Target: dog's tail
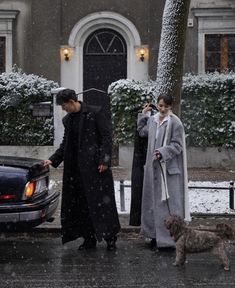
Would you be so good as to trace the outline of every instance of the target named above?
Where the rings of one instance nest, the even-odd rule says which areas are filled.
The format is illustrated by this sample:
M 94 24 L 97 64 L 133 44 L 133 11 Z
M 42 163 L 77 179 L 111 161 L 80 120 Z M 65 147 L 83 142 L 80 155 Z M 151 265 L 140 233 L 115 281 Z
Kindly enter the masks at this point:
M 216 224 L 216 226 L 205 226 L 201 225 L 198 227 L 194 227 L 194 229 L 201 231 L 207 231 L 216 233 L 218 236 L 224 240 L 235 240 L 235 231 L 229 224 L 223 223 L 218 223 L 220 224 Z
M 225 240 L 234 240 L 235 238 L 235 232 L 231 226 L 225 223 L 220 223 L 216 225 L 216 232 L 218 236 Z

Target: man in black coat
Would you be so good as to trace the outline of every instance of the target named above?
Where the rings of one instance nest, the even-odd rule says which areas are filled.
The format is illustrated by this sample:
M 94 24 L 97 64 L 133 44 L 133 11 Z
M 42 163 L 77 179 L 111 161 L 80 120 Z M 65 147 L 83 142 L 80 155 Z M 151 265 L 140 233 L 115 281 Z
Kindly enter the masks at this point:
M 60 146 L 48 160 L 44 160 L 44 165 L 51 165 L 56 168 L 64 160 L 64 166 L 62 196 L 61 216 L 62 234 L 62 244 L 74 240 L 80 237 L 84 237 L 84 242 L 79 246 L 79 250 L 95 248 L 97 241 L 105 240 L 107 244 L 107 250 L 114 250 L 116 247 L 116 234 L 120 231 L 120 226 L 115 202 L 114 187 L 112 172 L 110 167 L 111 163 L 111 151 L 112 147 L 111 128 L 111 124 L 102 111 L 101 107 L 88 105 L 82 102 L 78 101 L 74 90 L 68 89 L 64 89 L 57 94 L 56 99 L 57 105 L 61 105 L 62 109 L 69 113 L 63 119 L 63 123 L 65 128 L 63 140 Z

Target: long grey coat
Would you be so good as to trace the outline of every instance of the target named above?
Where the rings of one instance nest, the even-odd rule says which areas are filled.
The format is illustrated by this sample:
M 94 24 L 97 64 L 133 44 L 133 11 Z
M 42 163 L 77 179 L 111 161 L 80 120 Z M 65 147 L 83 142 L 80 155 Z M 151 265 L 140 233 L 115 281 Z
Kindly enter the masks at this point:
M 138 114 L 137 129 L 141 137 L 145 137 L 148 136 L 148 145 L 146 162 L 144 174 L 143 194 L 142 199 L 141 232 L 146 236 L 150 238 L 156 238 L 158 248 L 159 247 L 174 247 L 175 243 L 170 236 L 169 232 L 165 227 L 164 220 L 169 214 L 166 201 L 161 200 L 162 193 L 161 190 L 161 171 L 159 163 L 154 156 L 155 149 L 159 150 L 162 156 L 162 161 L 166 161 L 166 180 L 170 197 L 168 201 L 171 214 L 177 214 L 184 218 L 184 190 L 183 147 L 183 126 L 179 118 L 172 114 L 168 134 L 166 145 L 163 147 L 164 136 L 166 132 L 167 122 L 162 123 L 159 128 L 157 139 L 156 138 L 157 124 L 154 120 L 154 116 L 148 117 L 143 114 Z

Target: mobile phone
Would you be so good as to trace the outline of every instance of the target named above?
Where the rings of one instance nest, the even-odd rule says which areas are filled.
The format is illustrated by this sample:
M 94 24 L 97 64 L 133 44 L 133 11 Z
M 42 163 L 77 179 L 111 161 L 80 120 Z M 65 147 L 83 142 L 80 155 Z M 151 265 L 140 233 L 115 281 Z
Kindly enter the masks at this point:
M 156 105 L 155 105 L 151 103 L 150 102 L 149 107 L 150 107 L 154 110 L 157 110 Z

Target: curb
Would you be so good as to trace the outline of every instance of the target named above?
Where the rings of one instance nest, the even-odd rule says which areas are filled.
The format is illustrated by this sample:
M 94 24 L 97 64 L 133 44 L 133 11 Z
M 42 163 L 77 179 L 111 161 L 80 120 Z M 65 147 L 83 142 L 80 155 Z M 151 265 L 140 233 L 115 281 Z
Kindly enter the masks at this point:
M 44 234 L 42 233 L 49 234 L 56 234 L 60 235 L 61 231 L 61 228 L 57 227 L 36 227 L 32 230 L 28 231 L 26 231 L 26 233 L 30 233 L 35 234 L 33 233 Z M 120 233 L 125 233 L 123 234 L 132 233 L 139 233 L 140 231 L 140 227 L 121 227 Z
M 192 223 L 194 221 L 193 220 L 198 221 L 204 222 L 207 221 L 221 221 L 226 220 L 226 221 L 230 220 L 235 221 L 235 214 L 232 215 L 228 214 L 209 214 L 197 213 L 193 213 L 191 214 L 192 218 Z M 51 234 L 56 234 L 60 235 L 61 231 L 61 227 L 59 227 L 53 226 L 55 227 L 36 227 L 34 228 L 30 231 L 27 232 L 32 233 L 39 233 L 44 234 L 42 233 Z M 125 233 L 123 234 L 132 233 L 139 233 L 140 231 L 140 227 L 138 226 L 130 226 L 129 227 L 127 223 L 121 223 L 126 220 L 127 220 L 127 217 L 120 217 L 121 227 L 120 233 Z
M 43 235 L 47 236 L 56 237 L 61 235 L 61 228 L 59 225 L 55 226 L 51 226 L 42 224 L 42 227 L 38 226 L 28 230 L 16 231 L 2 231 L 0 234 L 0 238 L 4 238 L 17 236 L 19 235 L 36 237 L 38 235 Z M 208 225 L 209 222 L 226 221 L 230 221 L 231 224 L 235 226 L 235 214 L 231 215 L 227 214 L 207 214 L 197 213 L 193 213 L 191 214 L 192 218 L 192 223 L 191 221 L 192 225 L 194 221 L 198 223 L 202 222 L 204 226 L 205 225 Z M 140 230 L 140 226 L 128 226 L 128 219 L 129 215 L 123 215 L 120 217 L 121 229 L 119 233 L 120 233 L 124 235 L 131 234 L 139 234 Z

